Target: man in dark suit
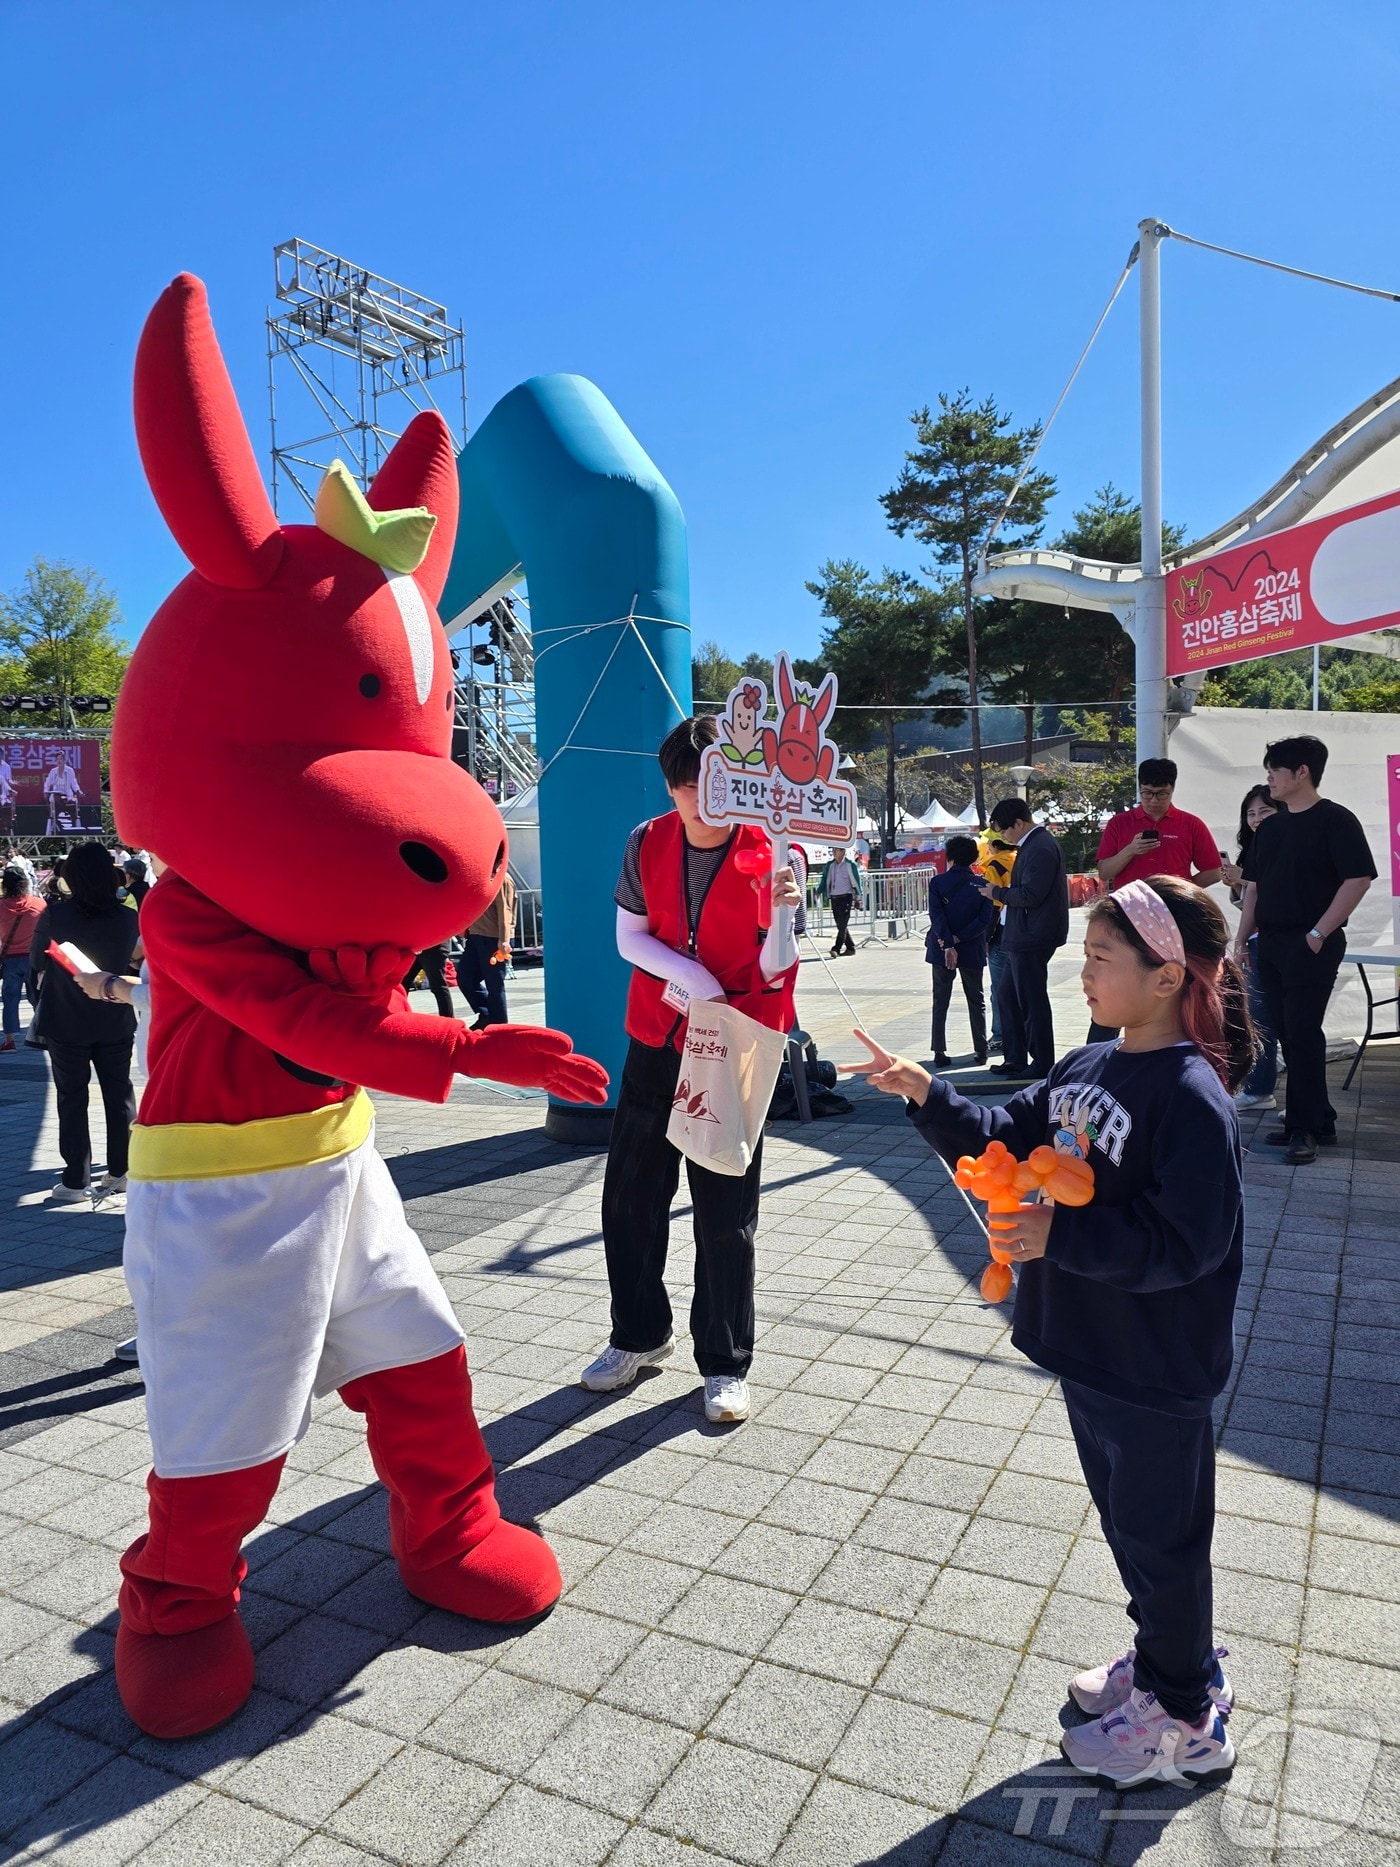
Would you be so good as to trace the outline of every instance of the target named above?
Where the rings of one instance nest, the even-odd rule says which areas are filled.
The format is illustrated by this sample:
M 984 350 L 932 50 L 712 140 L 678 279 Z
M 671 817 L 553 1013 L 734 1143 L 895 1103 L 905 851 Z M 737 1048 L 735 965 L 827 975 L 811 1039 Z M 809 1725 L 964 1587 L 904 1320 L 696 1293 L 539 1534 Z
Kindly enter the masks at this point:
M 1017 850 L 1013 878 L 1006 886 L 985 886 L 981 892 L 1004 908 L 1002 946 L 1007 958 L 999 998 L 1003 1038 L 1003 1063 L 991 1067 L 996 1074 L 1020 1080 L 1038 1080 L 1047 1075 L 1055 1057 L 1053 1022 L 1048 990 L 1048 966 L 1053 953 L 1067 941 L 1069 908 L 1065 861 L 1059 844 L 1047 830 L 1034 824 L 1028 804 L 1021 797 L 998 801 L 990 815 L 990 827 Z

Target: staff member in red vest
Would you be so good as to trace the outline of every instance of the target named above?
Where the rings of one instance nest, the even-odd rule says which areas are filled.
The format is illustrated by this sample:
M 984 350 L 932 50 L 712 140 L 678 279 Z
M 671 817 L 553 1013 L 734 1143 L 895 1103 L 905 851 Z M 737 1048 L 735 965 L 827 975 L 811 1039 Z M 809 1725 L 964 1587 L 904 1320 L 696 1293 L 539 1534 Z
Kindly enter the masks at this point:
M 797 954 L 794 935 L 760 925 L 760 886 L 770 888 L 773 907 L 798 906 L 801 896 L 790 867 L 758 882 L 735 863 L 741 851 L 768 851 L 767 837 L 755 827 L 716 828 L 701 821 L 697 808 L 701 752 L 718 737 L 712 717 L 685 720 L 663 740 L 658 756 L 675 809 L 638 827 L 628 839 L 616 892 L 618 950 L 634 966 L 625 1018 L 630 1043 L 614 1116 L 602 1201 L 602 1225 L 612 1304 L 611 1343 L 583 1373 L 582 1386 L 597 1393 L 621 1388 L 674 1353 L 671 1307 L 664 1281 L 671 1203 L 677 1188 L 681 1156 L 667 1138 L 690 1001 L 724 998 L 764 1025 L 785 1032 L 792 1027 Z M 761 1141 L 746 1175 L 730 1177 L 687 1162 L 696 1244 L 695 1290 L 690 1320 L 696 1363 L 704 1379 L 706 1417 L 713 1422 L 745 1420 L 750 1406 L 747 1381 L 754 1341 L 755 1238 L 761 1170 Z

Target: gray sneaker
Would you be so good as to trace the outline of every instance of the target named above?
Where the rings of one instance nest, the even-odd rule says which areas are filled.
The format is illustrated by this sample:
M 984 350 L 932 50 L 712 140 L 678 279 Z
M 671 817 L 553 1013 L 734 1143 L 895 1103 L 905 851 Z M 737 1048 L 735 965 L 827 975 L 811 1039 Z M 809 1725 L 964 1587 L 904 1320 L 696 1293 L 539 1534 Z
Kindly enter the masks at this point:
M 674 1351 L 673 1336 L 656 1348 L 646 1351 L 624 1351 L 610 1345 L 583 1371 L 580 1384 L 584 1389 L 594 1392 L 611 1392 L 630 1385 L 643 1367 L 657 1365 L 670 1358 Z
M 707 1420 L 713 1423 L 738 1423 L 748 1419 L 750 1410 L 750 1397 L 747 1384 L 742 1378 L 733 1376 L 705 1376 L 704 1408 Z
M 114 1359 L 126 1365 L 139 1365 L 138 1338 L 134 1336 L 118 1343 L 112 1351 Z

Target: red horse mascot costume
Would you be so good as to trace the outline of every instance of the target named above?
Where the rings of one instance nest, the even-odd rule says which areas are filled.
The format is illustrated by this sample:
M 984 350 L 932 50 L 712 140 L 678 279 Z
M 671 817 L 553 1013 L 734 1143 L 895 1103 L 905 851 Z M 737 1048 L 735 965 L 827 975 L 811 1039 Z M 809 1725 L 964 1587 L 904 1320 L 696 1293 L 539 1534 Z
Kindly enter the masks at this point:
M 474 1416 L 461 1331 L 374 1145 L 369 1087 L 440 1103 L 459 1074 L 545 1088 L 566 1099 L 602 1102 L 607 1076 L 556 1031 L 503 1025 L 475 1035 L 455 1020 L 413 1014 L 399 983 L 414 953 L 468 926 L 495 896 L 505 864 L 504 826 L 492 802 L 450 758 L 454 681 L 436 609 L 454 544 L 458 488 L 449 431 L 436 413 L 416 417 L 364 496 L 339 463 L 325 476 L 312 525 L 280 525 L 267 499 L 197 279 L 183 275 L 162 295 L 145 326 L 136 361 L 135 420 L 143 463 L 158 505 L 193 567 L 141 636 L 116 712 L 111 764 L 120 834 L 158 856 L 166 870 L 142 907 L 142 933 L 153 982 L 148 1081 L 131 1151 L 125 1269 L 136 1311 L 153 1453 L 148 1531 L 123 1556 L 116 1666 L 121 1699 L 137 1725 L 158 1738 L 191 1735 L 230 1717 L 251 1692 L 254 1659 L 237 1611 L 242 1541 L 262 1520 L 315 1398 L 334 1390 L 365 1419 L 374 1466 L 388 1492 L 392 1548 L 405 1587 L 431 1605 L 493 1622 L 522 1621 L 551 1606 L 562 1584 L 544 1540 L 500 1518 L 489 1457 Z

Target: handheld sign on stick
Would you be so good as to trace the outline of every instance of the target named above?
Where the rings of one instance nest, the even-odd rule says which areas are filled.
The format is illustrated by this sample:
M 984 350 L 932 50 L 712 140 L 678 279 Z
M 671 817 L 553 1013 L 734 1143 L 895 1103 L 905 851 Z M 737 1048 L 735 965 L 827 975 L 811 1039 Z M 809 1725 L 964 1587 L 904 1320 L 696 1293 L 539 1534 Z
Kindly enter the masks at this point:
M 789 655 L 781 652 L 774 660 L 776 718 L 769 719 L 769 697 L 763 681 L 745 678 L 731 690 L 718 723 L 720 739 L 702 753 L 698 797 L 699 816 L 712 826 L 751 823 L 766 829 L 773 843 L 773 869 L 788 867 L 790 836 L 809 837 L 827 844 L 850 844 L 855 834 L 857 803 L 854 787 L 836 777 L 841 752 L 826 730 L 837 703 L 837 678 L 829 672 L 816 688 L 795 679 Z M 779 933 L 786 943 L 794 908 L 779 908 Z

